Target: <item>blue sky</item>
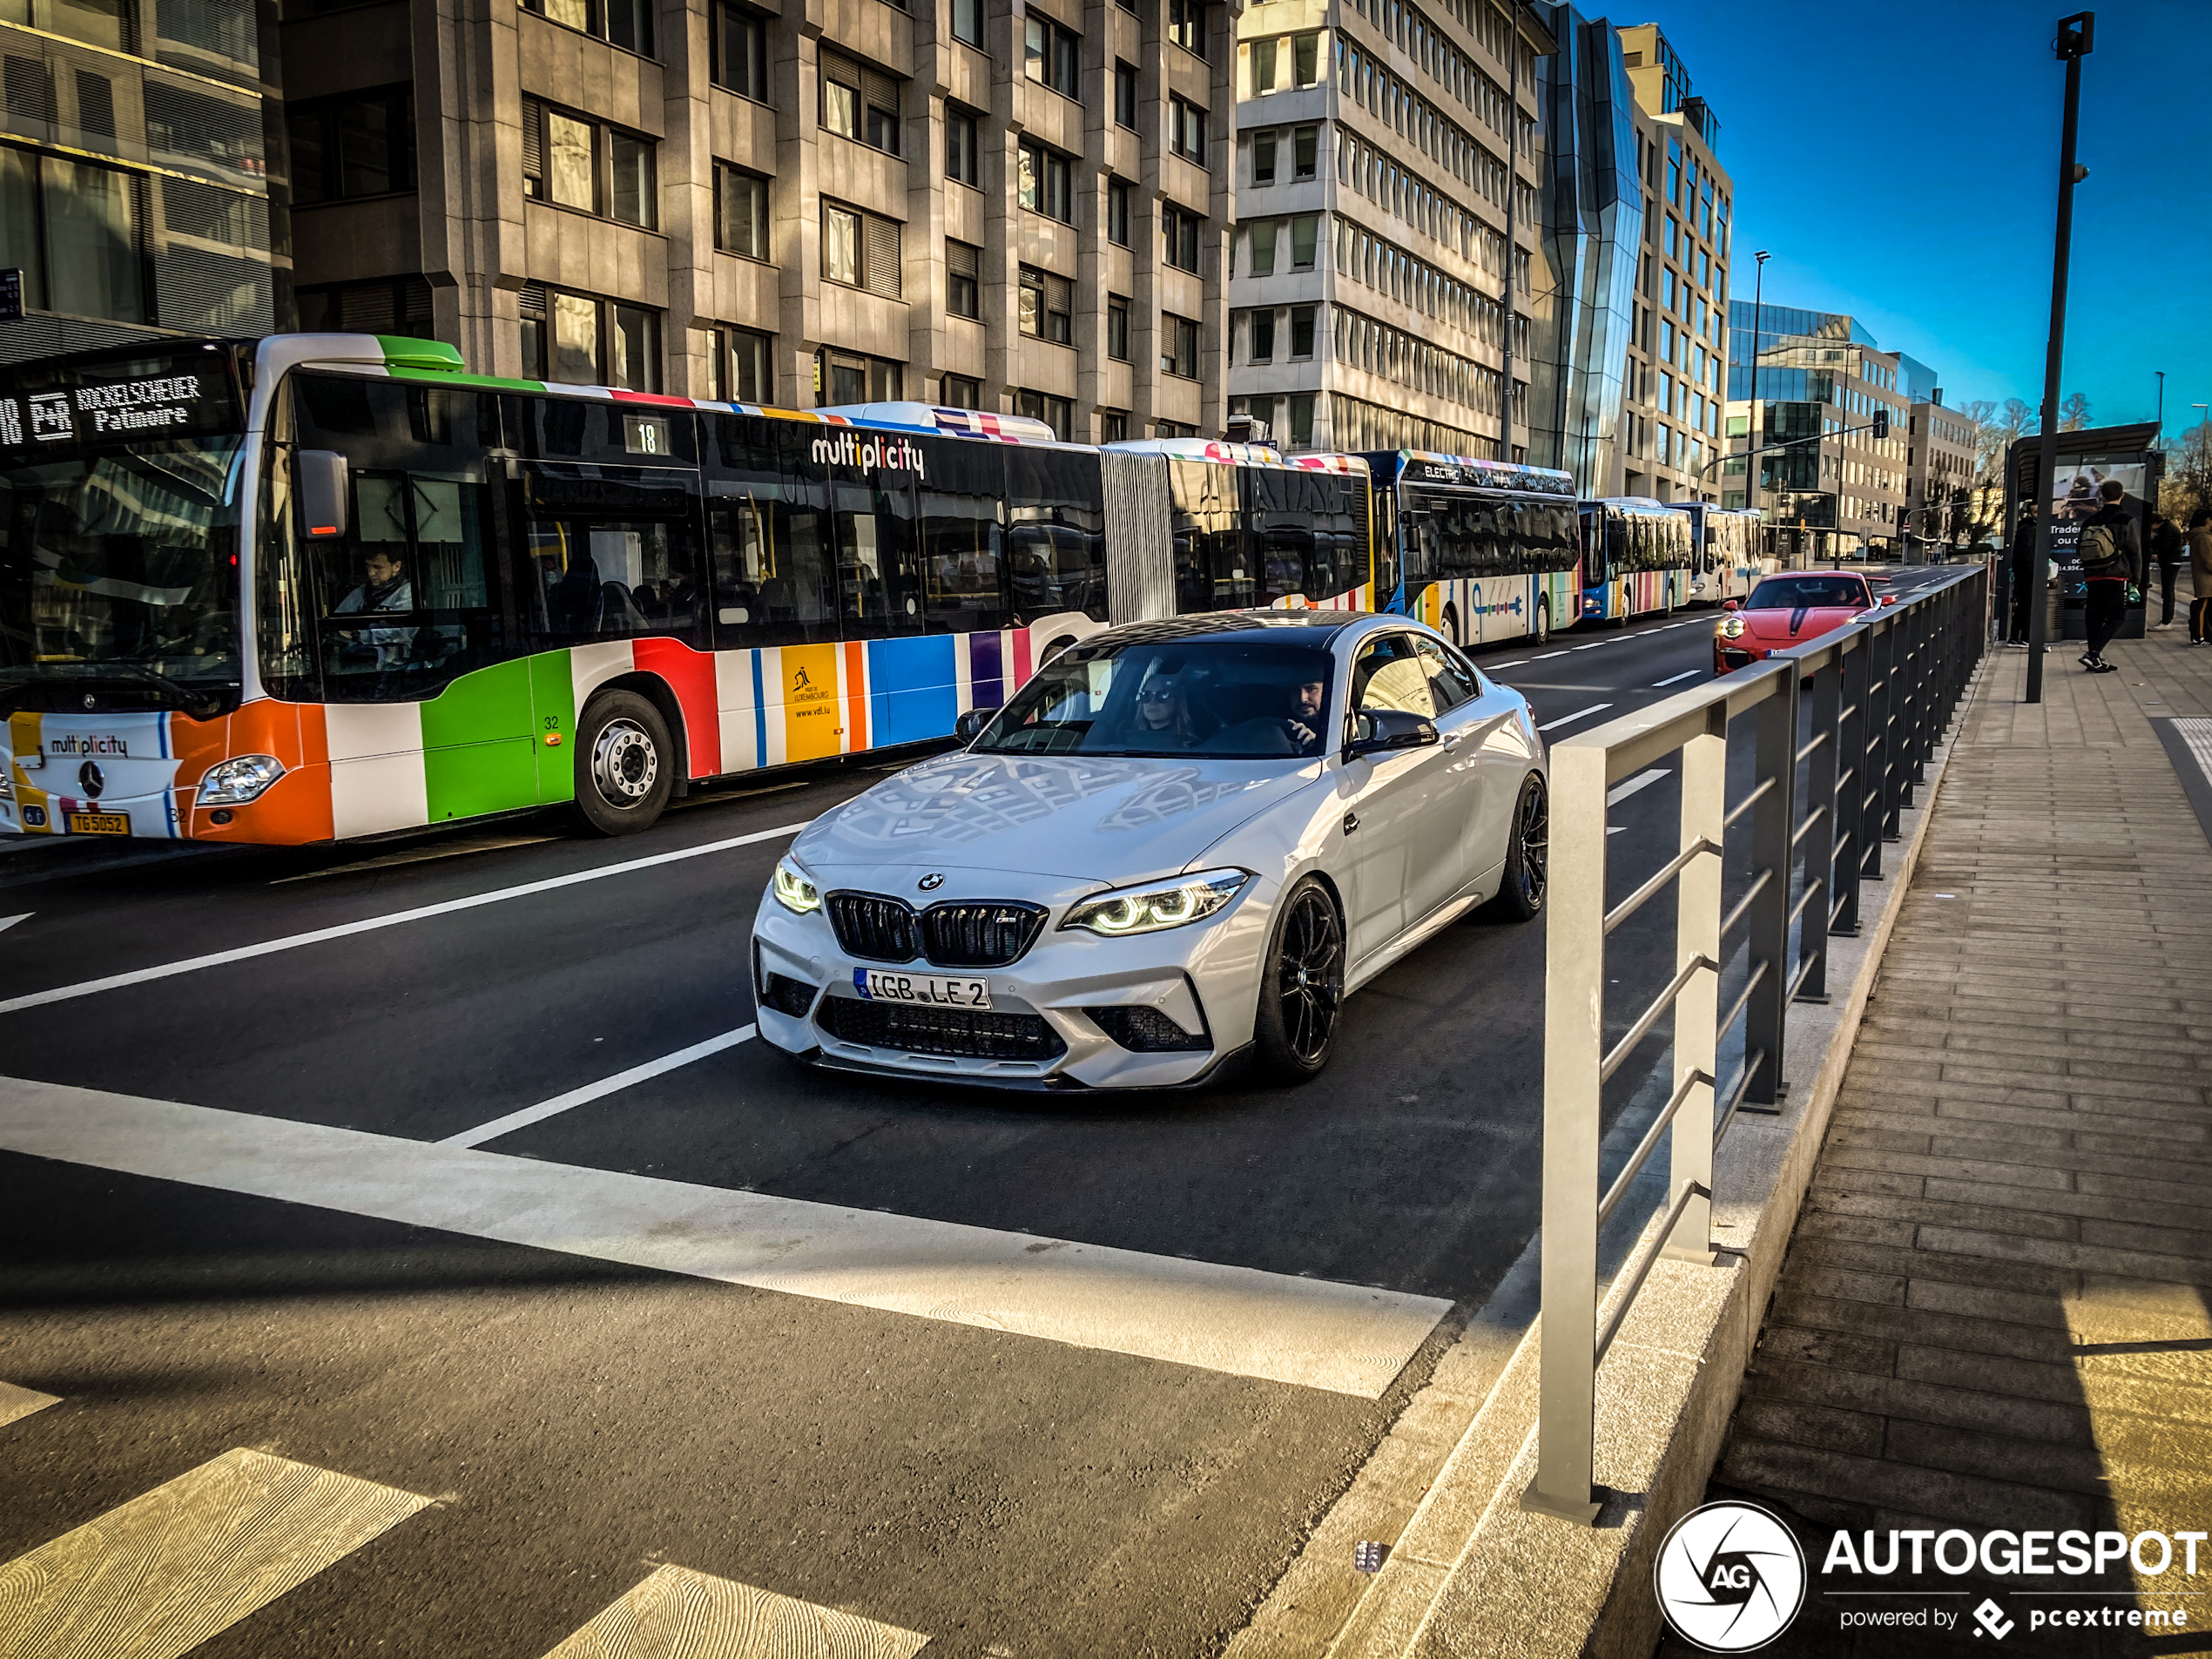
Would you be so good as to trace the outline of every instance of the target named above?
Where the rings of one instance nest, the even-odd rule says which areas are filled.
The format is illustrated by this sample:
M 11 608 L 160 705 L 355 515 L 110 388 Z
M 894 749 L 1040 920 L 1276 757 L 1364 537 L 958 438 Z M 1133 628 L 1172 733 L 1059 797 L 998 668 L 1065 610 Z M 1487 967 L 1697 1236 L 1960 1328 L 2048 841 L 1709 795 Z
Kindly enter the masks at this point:
M 1858 315 L 1886 349 L 1905 351 L 1939 369 L 1948 404 L 2016 395 L 2040 405 L 2047 338 L 2064 69 L 2049 50 L 2056 18 L 2074 8 L 2047 0 L 1857 0 L 1850 5 L 1778 6 L 1766 0 L 1671 0 L 1612 17 L 1615 24 L 1657 20 L 1720 123 L 1718 157 L 1737 184 L 1734 294 L 1751 298 L 1754 249 L 1767 247 L 1766 300 Z M 2120 0 L 2097 6 L 2095 51 L 2084 62 L 2079 152 L 2091 176 L 2077 188 L 2063 392 L 2085 392 L 2096 425 L 2152 418 L 2158 369 L 2165 369 L 2168 433 L 2204 417 L 2188 407 L 2212 395 L 2212 0 Z

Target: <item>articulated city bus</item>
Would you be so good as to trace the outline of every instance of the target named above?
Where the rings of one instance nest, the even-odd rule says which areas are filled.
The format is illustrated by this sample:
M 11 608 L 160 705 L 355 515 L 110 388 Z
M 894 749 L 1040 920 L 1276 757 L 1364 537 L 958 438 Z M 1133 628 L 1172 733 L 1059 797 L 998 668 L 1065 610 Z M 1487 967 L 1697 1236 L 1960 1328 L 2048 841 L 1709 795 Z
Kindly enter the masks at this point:
M 1584 500 L 1579 503 L 1581 550 L 1581 617 L 1622 626 L 1635 616 L 1669 612 L 1689 602 L 1692 542 L 1689 518 L 1656 500 L 1636 496 Z
M 1396 590 L 1386 608 L 1417 617 L 1465 646 L 1521 638 L 1547 639 L 1554 627 L 1571 625 L 1581 611 L 1575 489 L 1571 475 L 1562 471 L 1404 449 L 1366 455 L 1374 496 L 1379 565 L 1396 561 Z
M 1689 519 L 1692 543 L 1689 594 L 1692 603 L 1717 606 L 1727 599 L 1743 599 L 1769 567 L 1762 559 L 1760 516 L 1746 509 L 1725 509 L 1705 502 L 1680 502 L 1669 504 Z
M 1255 604 L 1373 604 L 1365 465 L 1205 443 L 1097 449 L 1055 443 L 1041 422 L 918 406 L 801 415 L 656 395 L 470 376 L 450 347 L 411 339 L 293 334 L 248 341 L 169 341 L 13 367 L 0 374 L 0 833 L 129 835 L 287 844 L 374 835 L 566 802 L 607 833 L 642 828 L 695 780 L 944 737 L 967 708 L 995 706 L 1053 650 L 1117 620 Z

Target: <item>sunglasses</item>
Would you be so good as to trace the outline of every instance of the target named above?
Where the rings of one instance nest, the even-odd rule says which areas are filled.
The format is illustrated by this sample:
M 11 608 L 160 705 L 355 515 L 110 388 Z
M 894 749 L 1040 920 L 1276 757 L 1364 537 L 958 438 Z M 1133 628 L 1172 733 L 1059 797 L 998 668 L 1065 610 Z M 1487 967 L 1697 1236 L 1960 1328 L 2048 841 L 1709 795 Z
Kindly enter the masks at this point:
M 1156 683 L 1143 688 L 1139 695 L 1141 702 L 1166 702 L 1171 700 L 1175 694 L 1175 688 L 1171 685 Z

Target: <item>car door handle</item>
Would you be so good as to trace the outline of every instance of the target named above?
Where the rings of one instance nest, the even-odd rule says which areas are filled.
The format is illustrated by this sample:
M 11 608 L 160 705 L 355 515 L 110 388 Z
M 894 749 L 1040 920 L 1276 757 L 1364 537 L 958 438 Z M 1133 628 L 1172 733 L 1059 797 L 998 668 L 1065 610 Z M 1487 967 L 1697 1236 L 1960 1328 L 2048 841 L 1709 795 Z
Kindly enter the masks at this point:
M 1344 833 L 1348 836 L 1354 833 L 1359 828 L 1360 822 L 1359 815 L 1355 812 L 1347 812 L 1344 816 L 1342 822 Z

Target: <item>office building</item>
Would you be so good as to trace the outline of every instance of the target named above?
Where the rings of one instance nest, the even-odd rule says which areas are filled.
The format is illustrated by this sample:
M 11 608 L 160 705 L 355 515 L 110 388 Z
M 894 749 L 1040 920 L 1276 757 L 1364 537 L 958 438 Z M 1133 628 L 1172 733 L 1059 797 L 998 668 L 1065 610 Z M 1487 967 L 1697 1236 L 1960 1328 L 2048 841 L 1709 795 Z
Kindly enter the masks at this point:
M 1258 0 L 1244 8 L 1238 26 L 1235 119 L 1237 214 L 1229 287 L 1229 407 L 1266 423 L 1278 442 L 1291 449 L 1422 448 L 1480 457 L 1527 459 L 1530 261 L 1537 239 L 1536 64 L 1554 44 L 1529 7 L 1476 0 Z M 1507 311 L 1509 271 L 1521 300 Z
M 1974 524 L 1971 492 L 1975 474 L 1979 433 L 1979 424 L 1944 404 L 1944 395 L 1935 370 L 1907 355 L 1900 356 L 1900 366 L 1907 400 L 1905 510 L 1907 515 L 1905 549 L 1908 559 L 1924 556 L 1929 549 L 1961 543 Z
M 802 408 L 900 397 L 1035 415 L 1079 442 L 1217 430 L 1230 185 L 1234 17 L 1221 0 L 1033 0 L 1020 10 L 967 0 L 904 8 L 890 0 L 832 0 L 813 10 L 715 0 L 537 0 L 481 9 L 317 0 L 287 15 L 287 118 L 299 178 L 293 220 L 301 326 L 399 329 L 450 341 L 477 370 Z
M 282 301 L 281 215 L 272 209 L 272 158 L 280 153 L 274 0 L 14 0 L 0 10 L 6 96 L 0 103 L 0 266 L 21 269 L 24 318 L 0 326 L 0 360 L 11 361 L 177 333 L 259 334 L 275 327 Z
M 1777 530 L 1780 552 L 1813 556 L 1889 556 L 1897 550 L 1907 468 L 1906 399 L 1900 354 L 1882 352 L 1871 334 L 1851 316 L 1764 303 L 1736 298 L 1730 307 L 1730 346 L 1726 436 L 1735 456 L 1721 466 L 1723 505 L 1755 507 Z M 1755 445 L 1762 453 L 1754 479 L 1741 454 Z M 1889 435 L 1878 439 L 1871 430 L 1878 412 L 1888 418 Z M 1756 351 L 1757 401 L 1752 401 L 1751 374 Z

